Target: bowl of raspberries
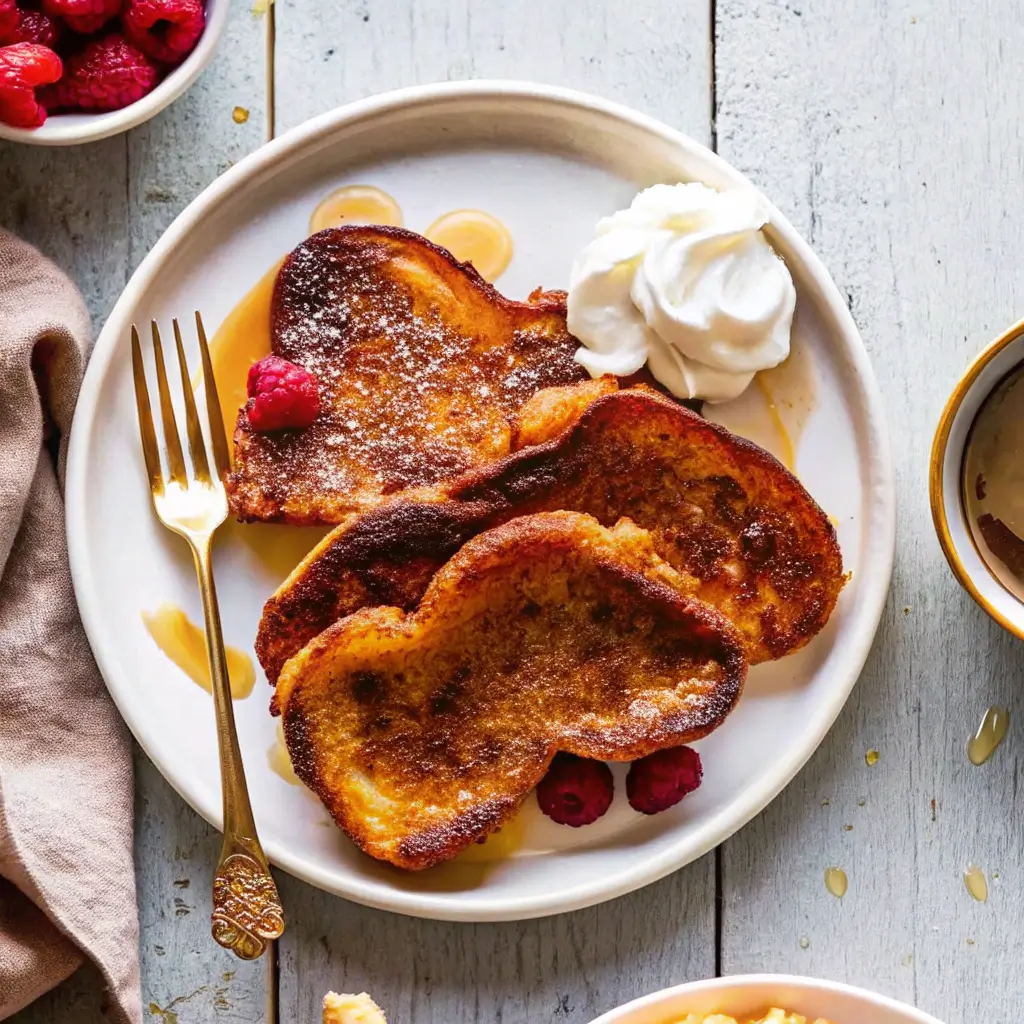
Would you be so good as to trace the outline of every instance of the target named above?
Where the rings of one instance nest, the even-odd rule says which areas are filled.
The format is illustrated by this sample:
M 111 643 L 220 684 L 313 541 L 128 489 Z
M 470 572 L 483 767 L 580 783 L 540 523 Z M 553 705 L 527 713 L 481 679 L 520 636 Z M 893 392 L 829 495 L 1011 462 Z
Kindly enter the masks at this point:
M 227 18 L 229 0 L 0 0 L 0 138 L 43 145 L 70 145 L 115 135 L 148 120 L 184 92 L 211 59 Z

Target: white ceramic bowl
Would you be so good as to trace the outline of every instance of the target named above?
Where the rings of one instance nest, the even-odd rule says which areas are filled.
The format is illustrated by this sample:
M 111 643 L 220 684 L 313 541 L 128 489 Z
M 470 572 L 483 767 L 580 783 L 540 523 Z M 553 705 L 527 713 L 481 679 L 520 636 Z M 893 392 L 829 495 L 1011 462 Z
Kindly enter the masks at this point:
M 811 1022 L 822 1017 L 832 1024 L 942 1024 L 936 1018 L 892 999 L 841 983 L 792 976 L 763 974 L 717 978 L 670 988 L 626 1004 L 599 1017 L 593 1024 L 673 1024 L 691 1013 L 708 1014 L 718 1012 L 732 1016 L 742 1023 L 774 1006 L 805 1016 Z
M 1010 371 L 1024 362 L 1024 323 L 1023 319 L 990 344 L 972 363 L 954 390 L 940 418 L 933 445 L 930 469 L 930 498 L 934 524 L 944 554 L 958 581 L 989 615 L 1012 634 L 1024 641 L 1024 604 L 998 581 L 980 554 L 965 513 L 962 484 L 964 454 L 970 430 L 985 400 Z
M 204 32 L 193 51 L 184 62 L 169 74 L 148 94 L 135 103 L 120 110 L 97 114 L 54 114 L 39 128 L 30 130 L 16 128 L 0 123 L 0 139 L 42 146 L 66 146 L 95 141 L 122 133 L 151 119 L 186 91 L 210 62 L 216 50 L 228 16 L 230 0 L 205 0 L 207 23 Z

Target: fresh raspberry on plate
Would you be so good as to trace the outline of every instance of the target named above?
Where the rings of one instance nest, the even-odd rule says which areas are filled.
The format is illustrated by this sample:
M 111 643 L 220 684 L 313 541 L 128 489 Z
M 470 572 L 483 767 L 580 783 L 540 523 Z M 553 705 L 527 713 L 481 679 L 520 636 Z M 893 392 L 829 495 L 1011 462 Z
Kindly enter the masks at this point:
M 55 19 L 39 10 L 20 10 L 20 17 L 17 27 L 6 36 L 0 31 L 0 44 L 20 42 L 27 42 L 36 43 L 55 50 L 61 34 L 61 24 Z
M 152 90 L 158 79 L 158 69 L 150 59 L 117 34 L 112 34 L 100 39 L 89 42 L 82 50 L 68 59 L 64 77 L 42 97 L 48 109 L 73 110 L 103 112 L 120 109 L 135 102 Z
M 26 128 L 39 127 L 46 120 L 46 109 L 37 97 L 36 89 L 56 81 L 61 77 L 62 65 L 60 57 L 47 47 L 38 44 L 23 42 L 0 48 L 0 121 L 15 127 Z
M 96 32 L 121 11 L 123 0 L 42 0 L 42 10 L 48 15 L 61 18 L 72 31 L 82 34 L 90 34 Z
M 205 27 L 205 15 L 202 0 L 128 0 L 122 19 L 123 29 L 127 38 L 137 47 L 154 59 L 166 64 L 178 64 L 193 50 Z
M 269 355 L 260 360 L 250 368 L 247 380 L 247 393 L 250 400 L 247 406 L 248 422 L 258 433 L 267 433 L 285 429 L 302 429 L 311 425 L 319 413 L 320 405 L 316 379 L 302 367 L 274 355 Z
M 674 805 L 701 785 L 703 770 L 699 754 L 690 747 L 683 746 L 656 752 L 632 763 L 626 778 L 627 799 L 634 809 L 646 814 L 655 814 Z
M 538 803 L 543 813 L 558 823 L 578 827 L 590 824 L 606 813 L 612 802 L 614 787 L 611 771 L 605 763 L 561 752 L 555 756 L 546 774 L 536 788 Z

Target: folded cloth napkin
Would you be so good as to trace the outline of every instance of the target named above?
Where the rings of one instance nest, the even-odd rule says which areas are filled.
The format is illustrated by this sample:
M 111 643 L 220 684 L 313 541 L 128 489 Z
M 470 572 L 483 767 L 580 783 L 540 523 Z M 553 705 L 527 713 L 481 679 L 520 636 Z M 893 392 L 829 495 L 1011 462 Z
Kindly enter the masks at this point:
M 70 975 L 88 957 L 100 968 L 109 990 L 109 1018 L 127 1024 L 141 1021 L 137 916 L 132 849 L 133 790 L 130 741 L 95 666 L 79 617 L 70 581 L 60 484 L 67 438 L 87 356 L 90 333 L 89 316 L 74 285 L 35 249 L 0 230 L 0 1019 L 9 1016 Z M 57 472 L 47 443 L 57 431 L 60 439 Z

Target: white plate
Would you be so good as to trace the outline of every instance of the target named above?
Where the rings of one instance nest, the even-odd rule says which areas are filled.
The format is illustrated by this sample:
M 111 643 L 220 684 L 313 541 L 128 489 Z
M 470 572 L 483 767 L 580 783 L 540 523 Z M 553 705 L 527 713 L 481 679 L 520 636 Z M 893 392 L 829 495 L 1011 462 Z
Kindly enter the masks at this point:
M 805 1016 L 810 1023 L 820 1017 L 836 1024 L 942 1024 L 932 1016 L 889 998 L 855 987 L 835 982 L 781 975 L 746 975 L 718 978 L 677 986 L 628 1003 L 597 1018 L 592 1024 L 674 1024 L 690 1013 L 704 1014 L 722 1013 L 744 1022 L 772 1006 Z
M 710 151 L 654 120 L 596 98 L 530 84 L 477 82 L 420 87 L 362 101 L 309 122 L 244 160 L 207 189 L 172 225 L 132 278 L 98 341 L 85 381 L 72 434 L 67 486 L 69 547 L 75 586 L 87 631 L 110 691 L 140 744 L 175 788 L 208 821 L 220 825 L 220 796 L 211 702 L 154 647 L 139 613 L 171 600 L 202 620 L 187 550 L 151 514 L 136 431 L 128 342 L 129 323 L 185 317 L 198 307 L 212 329 L 271 265 L 305 236 L 310 212 L 320 197 L 344 182 L 373 183 L 398 198 L 407 226 L 421 230 L 448 209 L 476 206 L 500 217 L 513 234 L 516 256 L 498 286 L 520 298 L 537 285 L 565 286 L 572 256 L 588 240 L 597 218 L 627 204 L 640 186 L 693 178 L 721 187 L 745 180 Z M 318 801 L 270 771 L 266 754 L 275 737 L 262 678 L 252 698 L 236 704 L 239 732 L 261 837 L 273 862 L 317 886 L 369 905 L 440 919 L 499 920 L 545 915 L 594 904 L 651 882 L 711 850 L 764 807 L 800 769 L 834 721 L 861 670 L 879 619 L 890 579 L 894 541 L 893 481 L 880 401 L 864 349 L 844 302 L 822 265 L 783 217 L 772 209 L 773 239 L 795 275 L 799 297 L 794 344 L 809 351 L 816 366 L 820 399 L 799 451 L 798 473 L 825 509 L 837 516 L 845 564 L 853 575 L 825 632 L 795 657 L 752 671 L 742 703 L 722 728 L 699 745 L 705 764 L 704 786 L 672 810 L 650 818 L 634 814 L 620 795 L 600 823 L 580 831 L 554 825 L 528 804 L 525 841 L 516 855 L 484 868 L 455 864 L 408 876 L 361 855 L 332 827 Z M 236 527 L 220 547 L 217 576 L 227 642 L 249 647 L 263 602 L 278 581 L 255 560 Z

